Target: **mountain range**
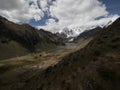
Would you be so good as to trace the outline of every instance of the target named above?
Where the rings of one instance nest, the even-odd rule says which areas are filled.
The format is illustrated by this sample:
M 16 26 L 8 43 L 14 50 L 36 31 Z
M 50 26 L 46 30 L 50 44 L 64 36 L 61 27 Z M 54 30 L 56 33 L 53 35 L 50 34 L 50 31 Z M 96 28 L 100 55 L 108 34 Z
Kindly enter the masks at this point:
M 104 28 L 98 27 L 90 28 L 76 36 L 69 37 L 65 33 L 67 33 L 70 35 L 74 35 L 73 30 L 69 31 L 67 28 L 64 32 L 53 34 L 50 32 L 46 31 L 42 29 L 39 30 L 27 24 L 22 24 L 22 25 L 14 23 L 10 21 L 5 18 L 0 16 L 0 70 L 1 74 L 0 79 L 0 90 L 56 90 L 120 90 L 120 85 L 119 87 L 120 81 L 120 26 L 120 18 L 119 18 L 113 23 L 108 26 Z M 73 38 L 75 38 L 75 41 L 77 41 L 78 47 L 72 50 L 67 49 L 59 52 L 54 52 L 54 50 L 58 49 L 59 46 L 64 45 L 69 42 L 67 41 Z M 84 47 L 78 48 L 82 43 L 79 39 L 83 39 L 83 42 L 87 41 L 89 39 L 91 40 Z M 51 50 L 47 52 L 45 51 L 54 48 L 51 52 Z M 63 50 L 61 46 L 59 50 Z M 22 55 L 26 55 L 25 57 Z
M 120 85 L 119 87 L 120 81 L 120 37 L 120 18 L 114 22 L 114 23 L 97 34 L 91 42 L 84 48 L 70 54 L 62 58 L 62 60 L 56 65 L 49 67 L 45 70 L 41 72 L 41 71 L 36 75 L 32 78 L 30 80 L 26 81 L 27 83 L 22 90 L 120 90 Z
M 85 32 L 80 33 L 80 35 L 78 35 L 78 36 L 74 38 L 74 42 L 79 41 L 81 39 L 85 39 L 90 37 L 95 36 L 104 29 L 100 27 L 96 27 L 96 28 L 89 30 L 83 31 Z
M 110 21 L 101 26 L 97 25 L 99 26 L 95 25 L 97 26 L 91 26 L 85 27 L 87 26 L 82 26 L 70 27 L 72 28 L 67 27 L 60 31 L 58 33 L 67 35 L 68 39 L 70 37 L 77 37 L 82 33 L 86 31 L 92 30 L 98 28 L 105 28 L 112 24 L 113 22 L 114 21 Z
M 62 45 L 64 44 L 61 38 L 56 35 L 42 29 L 38 30 L 31 26 L 27 24 L 21 24 L 23 25 L 16 24 L 10 21 L 9 21 L 3 17 L 0 16 L 0 59 L 1 59 L 17 56 L 26 54 L 30 52 L 34 52 L 44 50 L 42 49 L 46 49 L 50 47 L 58 45 Z

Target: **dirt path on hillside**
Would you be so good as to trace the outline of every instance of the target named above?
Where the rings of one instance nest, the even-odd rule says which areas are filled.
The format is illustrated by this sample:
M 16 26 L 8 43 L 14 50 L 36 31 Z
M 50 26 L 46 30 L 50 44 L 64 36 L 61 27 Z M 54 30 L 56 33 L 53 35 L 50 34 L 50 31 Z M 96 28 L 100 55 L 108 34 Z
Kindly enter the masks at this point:
M 81 41 L 75 49 L 67 49 L 61 52 L 43 52 L 34 54 L 30 54 L 25 56 L 19 57 L 14 58 L 1 61 L 0 62 L 0 73 L 1 71 L 0 78 L 0 85 L 1 89 L 0 87 L 1 90 L 3 90 L 1 88 L 3 87 L 7 88 L 7 90 L 9 90 L 9 86 L 10 88 L 13 84 L 13 86 L 17 86 L 18 88 L 17 84 L 21 84 L 20 88 L 21 87 L 22 87 L 23 84 L 24 86 L 24 82 L 29 79 L 35 75 L 41 70 L 43 70 L 51 66 L 57 65 L 56 64 L 63 59 L 61 58 L 80 49 L 85 47 L 92 39 L 93 38 L 88 38 L 90 39 L 81 40 Z

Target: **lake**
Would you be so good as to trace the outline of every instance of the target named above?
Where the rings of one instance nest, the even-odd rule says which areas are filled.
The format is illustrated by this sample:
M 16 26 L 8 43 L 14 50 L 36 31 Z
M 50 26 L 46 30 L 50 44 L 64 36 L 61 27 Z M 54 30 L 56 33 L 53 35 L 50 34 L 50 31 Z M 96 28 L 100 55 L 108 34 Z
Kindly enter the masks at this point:
M 63 52 L 64 50 L 68 50 L 75 49 L 77 47 L 77 43 L 66 43 L 66 45 L 57 47 L 57 48 L 50 50 L 52 52 Z

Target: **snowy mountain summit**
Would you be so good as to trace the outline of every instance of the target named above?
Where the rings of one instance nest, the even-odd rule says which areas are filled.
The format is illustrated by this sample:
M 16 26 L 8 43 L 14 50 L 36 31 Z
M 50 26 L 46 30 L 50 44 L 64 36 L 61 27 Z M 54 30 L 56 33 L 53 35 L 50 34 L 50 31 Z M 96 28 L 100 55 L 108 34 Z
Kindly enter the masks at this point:
M 98 27 L 104 28 L 107 27 L 113 23 L 114 22 L 111 21 L 107 22 L 103 25 L 98 25 L 94 26 L 96 25 L 92 26 L 84 26 L 70 27 L 66 27 L 59 32 L 59 33 L 63 33 L 67 35 L 68 39 L 70 37 L 75 37 L 79 36 L 82 32 L 87 31 L 94 29 Z

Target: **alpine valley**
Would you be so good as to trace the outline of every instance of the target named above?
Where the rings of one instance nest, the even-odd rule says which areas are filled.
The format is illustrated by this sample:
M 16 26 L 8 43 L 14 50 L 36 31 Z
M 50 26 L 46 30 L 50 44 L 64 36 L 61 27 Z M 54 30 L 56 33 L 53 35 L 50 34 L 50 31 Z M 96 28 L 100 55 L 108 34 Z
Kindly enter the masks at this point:
M 0 74 L 0 90 L 120 90 L 120 61 L 120 18 L 106 27 L 102 28 L 98 26 L 93 28 L 87 29 L 85 31 L 81 32 L 77 35 L 74 32 L 74 30 L 65 29 L 64 32 L 54 34 L 50 32 L 46 31 L 42 29 L 39 30 L 27 24 L 17 24 L 12 22 L 1 16 L 0 17 Z

